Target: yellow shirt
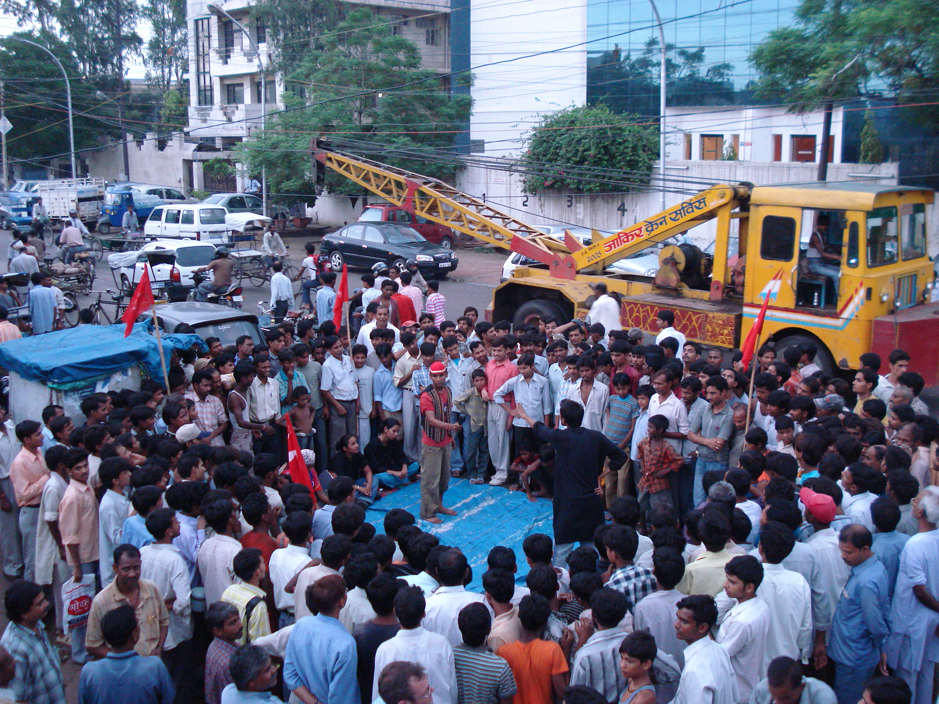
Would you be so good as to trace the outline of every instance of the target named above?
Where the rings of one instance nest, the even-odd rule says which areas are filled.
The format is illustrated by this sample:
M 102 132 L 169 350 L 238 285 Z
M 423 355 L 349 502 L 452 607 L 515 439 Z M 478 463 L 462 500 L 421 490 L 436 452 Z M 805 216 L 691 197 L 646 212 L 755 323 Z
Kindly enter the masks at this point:
M 676 588 L 679 591 L 687 595 L 706 594 L 714 597 L 722 591 L 725 580 L 724 565 L 738 554 L 729 552 L 726 548 L 716 553 L 706 552 L 687 566 L 684 576 Z
M 160 629 L 168 629 L 169 619 L 165 604 L 155 585 L 147 580 L 140 579 L 138 603 L 135 612 L 140 630 L 140 634 L 134 649 L 140 656 L 150 656 L 160 643 Z M 117 607 L 128 603 L 127 598 L 118 590 L 116 580 L 97 594 L 93 600 L 88 620 L 85 644 L 87 648 L 97 648 L 106 645 L 102 633 L 100 623 L 103 616 Z
M 267 605 L 264 600 L 265 592 L 257 586 L 244 583 L 230 585 L 225 589 L 220 600 L 234 605 L 237 609 L 244 625 L 243 637 L 236 641 L 239 645 L 247 644 L 249 636 L 252 643 L 261 637 L 271 634 Z M 256 605 L 251 614 L 250 620 L 246 622 L 245 618 L 248 602 L 255 597 L 260 597 L 261 601 Z

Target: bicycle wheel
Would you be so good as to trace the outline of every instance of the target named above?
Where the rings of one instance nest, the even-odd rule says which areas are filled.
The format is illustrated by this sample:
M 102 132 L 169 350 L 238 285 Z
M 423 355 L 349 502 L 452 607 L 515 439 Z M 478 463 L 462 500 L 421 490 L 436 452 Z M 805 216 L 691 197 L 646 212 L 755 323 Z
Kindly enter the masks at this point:
M 89 249 L 92 253 L 97 261 L 99 262 L 103 260 L 104 250 L 103 244 L 99 238 L 95 237 L 91 237 L 89 243 Z
M 252 284 L 256 286 L 261 286 L 269 280 L 269 274 L 268 269 L 263 260 L 257 258 L 246 260 L 243 264 L 244 276 L 249 279 Z
M 48 225 L 44 225 L 42 232 L 42 238 L 45 243 L 47 247 L 51 247 L 54 243 L 54 234 L 52 228 Z
M 292 263 L 287 260 L 283 260 L 283 272 L 288 278 L 293 279 L 297 275 L 298 271 L 298 267 Z
M 79 307 L 76 295 L 71 292 L 66 292 L 64 295 L 64 314 L 63 316 L 66 324 L 70 327 L 74 327 L 78 324 L 79 316 Z
M 245 278 L 245 274 L 242 266 L 242 262 L 238 259 L 233 259 L 232 278 L 233 283 L 236 282 L 240 285 L 243 285 L 243 279 Z

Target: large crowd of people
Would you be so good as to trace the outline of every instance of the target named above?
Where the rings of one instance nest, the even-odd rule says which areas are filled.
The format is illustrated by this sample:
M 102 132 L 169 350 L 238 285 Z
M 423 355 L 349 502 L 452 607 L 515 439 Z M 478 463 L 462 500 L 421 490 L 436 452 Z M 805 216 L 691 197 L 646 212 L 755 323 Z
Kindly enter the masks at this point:
M 64 704 L 63 661 L 81 665 L 78 702 L 235 704 L 246 702 L 469 704 L 653 704 L 933 704 L 939 649 L 939 491 L 935 453 L 939 427 L 919 397 L 924 385 L 915 357 L 896 349 L 885 359 L 866 353 L 851 383 L 818 367 L 813 344 L 759 348 L 747 369 L 741 352 L 705 348 L 683 336 L 670 310 L 659 311 L 654 343 L 608 314 L 602 283 L 588 320 L 531 319 L 525 327 L 479 321 L 472 307 L 451 323 L 435 281 L 426 303 L 407 271 L 371 282 L 358 334 L 304 320 L 274 327 L 261 344 L 246 335 L 227 348 L 217 339 L 171 358 L 167 384 L 146 379 L 139 390 L 90 394 L 74 419 L 52 404 L 36 419 L 10 420 L 0 404 L 0 531 L 8 624 L 0 641 L 0 701 Z M 531 533 L 520 547 L 451 544 L 444 523 L 460 518 L 444 499 L 452 477 L 552 500 L 553 534 Z M 420 482 L 419 516 L 398 508 L 365 515 L 372 503 L 413 482 Z M 309 476 L 300 482 L 287 461 L 294 432 Z M 487 563 L 480 580 L 463 548 Z M 66 600 L 75 586 L 85 586 L 85 600 Z

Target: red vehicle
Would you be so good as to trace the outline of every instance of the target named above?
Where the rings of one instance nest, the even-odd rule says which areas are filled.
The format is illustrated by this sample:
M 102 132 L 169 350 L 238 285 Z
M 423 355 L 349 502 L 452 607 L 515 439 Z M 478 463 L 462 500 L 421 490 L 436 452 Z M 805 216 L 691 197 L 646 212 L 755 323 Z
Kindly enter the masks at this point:
M 399 206 L 385 203 L 379 204 L 367 205 L 360 216 L 359 222 L 392 222 L 406 225 L 415 230 L 431 243 L 436 244 L 445 249 L 453 249 L 458 242 L 465 244 L 472 241 L 472 238 L 458 234 L 445 225 L 437 224 L 422 217 L 416 216 Z

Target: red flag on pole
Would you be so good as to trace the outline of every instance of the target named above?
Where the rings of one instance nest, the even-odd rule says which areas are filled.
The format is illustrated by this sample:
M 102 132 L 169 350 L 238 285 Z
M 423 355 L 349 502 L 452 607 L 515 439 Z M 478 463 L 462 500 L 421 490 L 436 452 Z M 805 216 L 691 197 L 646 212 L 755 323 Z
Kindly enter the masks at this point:
M 343 305 L 349 301 L 349 297 L 347 271 L 347 266 L 344 262 L 340 281 L 337 290 L 334 304 L 333 317 L 333 322 L 337 329 L 342 326 L 343 314 Z
M 149 278 L 148 267 L 144 267 L 142 277 L 136 287 L 130 302 L 121 319 L 126 323 L 125 337 L 129 336 L 132 332 L 133 326 L 140 314 L 150 309 L 154 304 L 154 299 Z
M 742 349 L 743 356 L 741 362 L 744 369 L 748 368 L 754 354 L 757 341 L 761 333 L 765 317 L 770 299 L 775 297 L 781 282 L 782 274 L 782 270 L 778 270 L 774 276 L 763 290 L 764 300 L 760 311 L 744 342 Z
M 314 489 L 313 483 L 310 477 L 310 473 L 303 458 L 297 437 L 289 416 L 285 416 L 287 432 L 288 466 L 288 472 L 293 482 L 307 486 L 312 493 Z

